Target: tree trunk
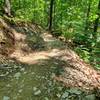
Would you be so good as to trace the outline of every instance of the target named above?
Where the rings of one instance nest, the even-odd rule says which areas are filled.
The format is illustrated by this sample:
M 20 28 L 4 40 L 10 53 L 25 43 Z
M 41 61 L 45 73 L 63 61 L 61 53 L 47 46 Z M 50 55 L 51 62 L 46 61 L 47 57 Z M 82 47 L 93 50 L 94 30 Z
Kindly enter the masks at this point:
M 89 27 L 89 20 L 90 10 L 91 4 L 91 0 L 89 0 L 87 12 L 86 18 L 86 22 L 85 31 L 87 31 Z
M 50 5 L 50 9 L 49 22 L 49 31 L 51 32 L 52 31 L 52 27 L 53 17 L 53 12 L 54 0 L 51 0 Z
M 94 26 L 94 33 L 96 33 L 98 28 L 99 21 L 100 17 L 100 0 L 99 0 L 98 9 L 98 14 L 97 12 L 98 17 L 95 19 Z M 95 36 L 94 35 L 94 37 L 95 37 Z
M 11 0 L 4 0 L 4 14 L 8 15 L 6 16 L 11 16 Z

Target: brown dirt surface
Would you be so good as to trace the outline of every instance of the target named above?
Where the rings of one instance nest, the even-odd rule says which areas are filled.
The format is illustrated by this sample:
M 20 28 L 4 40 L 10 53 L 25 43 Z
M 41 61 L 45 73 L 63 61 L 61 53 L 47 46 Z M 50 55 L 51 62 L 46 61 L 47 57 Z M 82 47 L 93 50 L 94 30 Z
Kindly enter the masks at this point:
M 55 79 L 62 82 L 67 87 L 76 87 L 84 89 L 88 89 L 92 90 L 96 88 L 100 89 L 100 73 L 93 69 L 90 65 L 85 63 L 80 57 L 63 42 L 58 39 L 57 39 L 47 32 L 44 31 L 40 28 L 30 23 L 17 24 L 12 26 L 8 24 L 3 20 L 0 19 L 0 27 L 1 33 L 12 34 L 7 37 L 8 36 L 3 36 L 6 37 L 9 41 L 9 36 L 11 37 L 11 41 L 13 41 L 8 43 L 11 44 L 11 45 L 8 50 L 12 49 L 14 50 L 9 53 L 8 52 L 9 58 L 18 60 L 17 61 L 28 64 L 35 64 L 39 62 L 44 60 L 53 58 L 58 59 L 63 62 L 65 62 L 64 66 L 62 66 L 64 71 L 63 72 L 63 73 L 53 78 Z M 1 26 L 2 26 L 6 29 L 4 31 Z M 3 48 L 3 51 L 7 50 Z M 8 42 L 4 43 L 7 44 L 7 43 Z M 0 49 L 1 51 L 1 47 Z

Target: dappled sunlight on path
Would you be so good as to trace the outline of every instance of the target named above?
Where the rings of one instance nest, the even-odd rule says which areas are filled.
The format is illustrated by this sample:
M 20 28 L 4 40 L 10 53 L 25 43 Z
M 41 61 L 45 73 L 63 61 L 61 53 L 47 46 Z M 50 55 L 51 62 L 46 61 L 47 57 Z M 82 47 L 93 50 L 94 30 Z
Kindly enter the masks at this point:
M 15 52 L 9 56 L 12 58 L 17 58 L 15 59 L 21 62 L 23 62 L 29 64 L 33 64 L 37 62 L 38 62 L 38 60 L 48 59 L 52 57 L 60 56 L 61 54 L 60 50 L 56 49 L 54 49 L 50 51 L 43 51 L 30 53 L 25 55 L 25 53 L 23 51 L 19 50 L 15 50 Z
M 55 59 L 59 59 L 61 61 L 65 61 L 66 63 L 66 64 L 63 69 L 64 69 L 64 70 L 63 74 L 58 77 L 55 77 L 56 80 L 61 81 L 68 87 L 70 86 L 75 87 L 79 87 L 79 88 L 81 87 L 87 89 L 92 89 L 98 87 L 100 87 L 100 76 L 92 67 L 91 68 L 89 64 L 87 64 L 81 59 L 80 58 L 76 53 L 69 48 L 68 47 L 67 45 L 63 43 L 59 40 L 55 38 L 51 35 L 47 33 L 43 33 L 42 35 L 41 33 L 41 36 L 45 42 L 45 46 L 47 47 L 47 50 L 37 51 L 28 52 L 26 53 L 19 48 L 19 50 L 15 50 L 15 52 L 10 55 L 11 58 L 15 58 L 16 60 L 21 62 L 24 63 L 31 64 L 35 64 L 48 59 L 48 60 L 53 58 Z
M 24 63 L 30 65 L 40 64 L 39 63 L 45 64 L 44 61 L 52 59 L 52 64 L 56 63 L 55 62 L 54 58 L 55 59 L 59 60 L 61 62 L 59 63 L 64 62 L 65 64 L 64 66 L 60 66 L 62 67 L 64 71 L 59 75 L 57 75 L 54 77 L 55 79 L 64 83 L 66 87 L 76 87 L 84 89 L 89 89 L 91 90 L 96 88 L 100 88 L 100 74 L 95 70 L 88 64 L 83 61 L 73 50 L 69 48 L 67 44 L 54 37 L 50 34 L 47 32 L 42 31 L 40 32 L 38 31 L 37 33 L 36 29 L 34 32 L 34 28 L 29 27 L 29 25 L 25 26 L 26 25 L 19 27 L 21 26 L 16 26 L 12 28 L 12 27 L 6 25 L 6 23 L 2 22 L 3 23 L 5 28 L 14 35 L 14 42 L 15 40 L 14 47 L 14 51 L 7 56 L 12 59 L 13 59 L 22 63 Z M 50 66 L 54 66 L 52 65 L 51 65 Z M 6 34 L 8 34 L 7 32 Z M 49 65 L 49 63 L 47 64 Z M 21 31 L 18 31 L 19 30 Z
M 54 41 L 57 45 L 57 42 L 59 43 L 59 41 L 53 37 L 51 37 L 53 36 L 49 34 L 45 32 L 45 33 L 41 35 L 41 36 L 45 42 L 45 46 L 50 46 L 49 47 L 48 48 L 48 50 L 36 51 L 30 51 L 32 52 L 28 51 L 27 53 L 22 50 L 21 47 L 22 49 L 24 44 L 25 46 L 25 43 L 21 41 L 20 40 L 21 43 L 18 42 L 16 45 L 17 45 L 16 48 L 16 50 L 9 56 L 12 58 L 14 58 L 19 61 L 25 63 L 30 64 L 34 64 L 38 62 L 39 60 L 48 59 L 54 57 L 59 57 L 63 55 L 64 54 L 64 50 L 61 50 L 60 46 L 61 47 L 64 45 L 59 46 L 61 45 L 58 45 L 58 49 L 57 47 L 56 49 L 57 46 L 55 47 L 56 46 L 52 44 Z M 19 35 L 19 39 L 20 38 L 23 36 Z M 24 41 L 25 39 L 26 38 L 21 39 Z M 51 49 L 50 45 L 51 46 L 53 46 Z M 16 36 L 18 37 L 17 34 Z M 51 45 L 50 44 L 51 42 Z M 19 45 L 20 44 L 22 45 Z

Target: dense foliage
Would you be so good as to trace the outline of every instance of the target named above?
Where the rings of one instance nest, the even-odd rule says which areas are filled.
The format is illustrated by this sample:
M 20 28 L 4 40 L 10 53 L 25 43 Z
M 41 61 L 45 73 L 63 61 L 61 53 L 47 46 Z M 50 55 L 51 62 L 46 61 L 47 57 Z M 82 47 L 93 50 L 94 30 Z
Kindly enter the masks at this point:
M 52 9 L 52 31 L 57 35 L 65 36 L 66 40 L 71 40 L 72 43 L 75 44 L 75 47 L 74 47 L 76 51 L 86 62 L 89 62 L 95 66 L 95 67 L 100 68 L 100 57 L 99 59 L 100 53 L 100 47 L 99 49 L 100 43 L 100 0 L 11 0 L 11 11 L 13 16 L 17 19 L 23 20 L 26 21 L 31 21 L 40 25 L 46 29 L 48 29 L 50 17 L 50 9 Z M 0 10 L 2 11 L 4 0 L 0 0 Z M 50 5 L 53 5 L 51 8 Z M 53 1 L 52 3 L 50 2 Z

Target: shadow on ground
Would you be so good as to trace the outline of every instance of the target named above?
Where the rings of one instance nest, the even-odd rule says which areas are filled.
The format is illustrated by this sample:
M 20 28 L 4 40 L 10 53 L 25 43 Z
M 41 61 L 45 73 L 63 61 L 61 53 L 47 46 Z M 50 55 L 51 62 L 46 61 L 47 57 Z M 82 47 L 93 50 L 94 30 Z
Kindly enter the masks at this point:
M 65 99 L 72 100 L 88 100 L 83 98 L 92 98 L 92 100 L 97 100 L 96 97 L 97 96 L 93 93 L 88 94 L 83 91 L 80 90 L 76 88 L 68 88 L 64 87 L 61 83 L 58 83 L 58 82 L 54 80 L 55 75 L 59 76 L 59 75 L 63 73 L 63 68 L 66 64 L 66 62 L 53 58 L 52 58 L 48 60 L 40 60 L 40 62 L 36 64 L 32 65 L 25 64 L 19 63 L 17 63 L 13 61 L 9 61 L 9 64 L 4 63 L 4 64 L 5 65 L 1 64 L 4 69 L 3 68 L 2 70 L 0 65 L 0 70 L 1 72 L 7 69 L 6 73 L 6 75 L 4 71 L 4 73 L 0 73 L 0 100 L 5 100 L 5 98 L 8 100 L 67 100 Z M 5 76 L 2 75 L 4 74 Z M 8 71 L 8 75 L 7 73 Z

